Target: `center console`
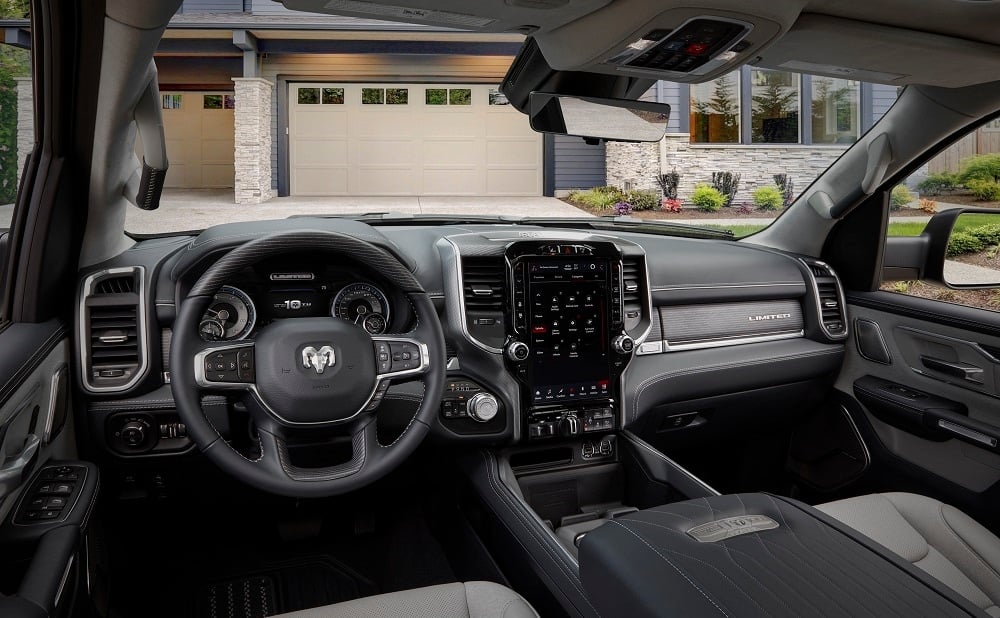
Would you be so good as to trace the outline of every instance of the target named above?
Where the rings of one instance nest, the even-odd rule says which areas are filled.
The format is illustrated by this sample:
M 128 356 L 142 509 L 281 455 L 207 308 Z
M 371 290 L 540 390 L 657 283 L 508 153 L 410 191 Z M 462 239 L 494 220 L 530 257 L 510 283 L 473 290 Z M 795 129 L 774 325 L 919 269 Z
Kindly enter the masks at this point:
M 622 254 L 613 243 L 562 244 L 538 241 L 512 243 L 504 253 L 511 286 L 506 328 L 505 362 L 521 384 L 521 407 L 525 412 L 523 434 L 530 441 L 606 433 L 616 431 L 615 405 L 620 399 L 620 377 L 632 355 L 635 343 L 624 329 L 623 312 Z

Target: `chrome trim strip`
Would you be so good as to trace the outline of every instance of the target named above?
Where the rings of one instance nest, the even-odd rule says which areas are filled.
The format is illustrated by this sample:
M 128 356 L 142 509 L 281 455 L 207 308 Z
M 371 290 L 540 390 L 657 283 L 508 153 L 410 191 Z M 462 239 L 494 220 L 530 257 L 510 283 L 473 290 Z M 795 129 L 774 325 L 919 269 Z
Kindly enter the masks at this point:
M 448 242 L 452 247 L 456 278 L 451 282 L 455 287 L 454 292 L 458 301 L 459 307 L 459 312 L 458 321 L 462 335 L 472 344 L 486 352 L 498 355 L 502 353 L 502 349 L 490 346 L 480 341 L 471 335 L 468 329 L 466 310 L 464 296 L 464 279 L 462 263 L 462 256 L 458 245 L 449 237 L 444 237 L 444 240 Z
M 757 343 L 770 342 L 804 337 L 805 334 L 803 330 L 794 331 L 747 337 L 738 337 L 679 344 L 671 344 L 665 340 L 658 342 L 646 342 L 643 346 L 649 346 L 649 351 L 644 351 L 641 346 L 637 347 L 636 355 L 642 356 L 655 354 L 715 348 Z M 660 347 L 655 347 L 657 343 Z
M 806 267 L 811 285 L 816 307 L 819 326 L 826 337 L 835 341 L 845 340 L 850 334 L 850 328 L 847 311 L 847 307 L 842 285 L 839 278 L 833 269 L 827 264 L 819 260 L 799 258 L 799 261 Z M 818 284 L 816 277 L 812 272 L 810 265 L 814 265 L 825 269 L 834 280 L 840 306 L 839 307 L 844 328 L 842 333 L 833 334 L 828 330 L 823 322 L 821 299 L 819 295 Z
M 41 441 L 43 445 L 48 444 L 51 438 L 56 410 L 56 405 L 59 399 L 58 395 L 63 385 L 63 381 L 68 372 L 68 366 L 62 363 L 54 373 L 50 381 L 49 398 L 44 420 Z M 68 405 L 70 394 L 67 390 L 65 403 Z
M 938 426 L 943 429 L 972 440 L 991 448 L 996 448 L 998 441 L 994 438 L 983 433 L 945 419 L 938 419 Z
M 651 291 L 672 291 L 702 289 L 734 289 L 747 288 L 770 287 L 800 287 L 805 283 L 781 282 L 776 283 L 733 284 L 694 285 L 666 286 L 651 287 Z
M 195 379 L 198 386 L 208 390 L 249 391 L 267 412 L 280 422 L 290 427 L 321 426 L 331 426 L 345 423 L 357 417 L 365 411 L 383 381 L 424 374 L 430 366 L 429 352 L 426 344 L 409 337 L 376 336 L 371 339 L 377 341 L 409 343 L 418 347 L 421 355 L 421 365 L 417 368 L 376 375 L 375 383 L 369 395 L 358 411 L 348 417 L 328 421 L 306 422 L 295 422 L 284 418 L 266 403 L 258 390 L 256 382 L 246 383 L 216 382 L 208 381 L 204 372 L 205 359 L 208 355 L 221 351 L 235 350 L 256 345 L 251 341 L 240 342 L 229 345 L 209 347 L 199 352 L 194 357 L 194 367 Z
M 140 265 L 100 270 L 91 274 L 84 280 L 78 307 L 78 334 L 81 385 L 90 393 L 108 393 L 128 391 L 146 376 L 150 365 L 147 326 L 147 302 L 145 296 L 145 268 Z M 137 334 L 139 345 L 139 365 L 132 377 L 127 383 L 119 386 L 93 386 L 88 372 L 89 336 L 83 337 L 89 332 L 86 320 L 86 299 L 91 296 L 96 282 L 109 276 L 132 273 L 137 281 L 137 292 L 138 300 L 136 320 Z
M 68 560 L 58 585 L 53 605 L 56 608 L 58 608 L 73 566 L 75 561 L 75 555 L 71 554 Z
M 865 464 L 861 474 L 867 471 L 871 463 L 871 457 L 869 449 L 852 416 L 846 406 L 842 405 L 840 407 L 843 412 L 863 449 L 865 457 Z

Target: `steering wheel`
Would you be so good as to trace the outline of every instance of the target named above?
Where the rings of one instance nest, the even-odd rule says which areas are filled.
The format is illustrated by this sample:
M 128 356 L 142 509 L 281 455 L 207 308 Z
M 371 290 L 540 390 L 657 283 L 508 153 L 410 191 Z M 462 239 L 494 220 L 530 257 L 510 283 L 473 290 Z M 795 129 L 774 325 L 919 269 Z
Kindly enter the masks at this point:
M 204 273 L 181 303 L 173 331 L 170 361 L 172 390 L 177 411 L 193 441 L 211 461 L 239 480 L 265 491 L 295 497 L 322 497 L 348 492 L 379 479 L 406 459 L 426 436 L 439 404 L 446 375 L 444 337 L 433 303 L 409 270 L 389 252 L 355 237 L 333 232 L 300 231 L 271 234 L 245 244 L 229 252 Z M 356 324 L 333 317 L 282 319 L 261 328 L 254 340 L 225 343 L 203 341 L 199 333 L 199 322 L 216 294 L 231 277 L 263 259 L 293 252 L 349 258 L 379 273 L 406 295 L 416 316 L 416 328 L 404 334 L 373 336 Z M 201 396 L 222 391 L 239 394 L 257 428 L 260 455 L 249 459 L 224 440 L 201 409 Z M 404 432 L 391 444 L 381 445 L 376 434 L 376 411 L 391 382 L 423 379 L 425 393 L 414 416 Z M 324 438 L 343 430 L 351 435 L 352 455 L 348 462 L 328 467 L 299 467 L 290 460 L 288 439 Z

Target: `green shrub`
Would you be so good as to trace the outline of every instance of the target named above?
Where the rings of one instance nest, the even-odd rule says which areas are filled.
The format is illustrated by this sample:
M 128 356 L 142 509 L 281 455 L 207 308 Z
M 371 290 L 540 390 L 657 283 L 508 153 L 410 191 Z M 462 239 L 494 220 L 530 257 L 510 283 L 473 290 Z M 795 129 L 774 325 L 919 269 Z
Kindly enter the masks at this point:
M 714 188 L 705 184 L 699 184 L 696 187 L 690 199 L 697 209 L 704 212 L 717 212 L 725 205 L 726 198 L 721 192 Z
M 752 194 L 753 202 L 756 208 L 760 210 L 771 211 L 780 210 L 784 203 L 784 196 L 781 190 L 775 186 L 764 186 L 754 190 Z
M 1000 182 L 984 180 L 971 180 L 966 183 L 966 186 L 971 192 L 977 200 L 984 201 L 1000 201 Z
M 1000 183 L 1000 153 L 987 154 L 977 155 L 963 161 L 963 166 L 960 176 L 962 183 L 967 185 L 971 181 L 987 181 Z
M 954 256 L 982 251 L 985 247 L 983 241 L 969 233 L 963 232 L 955 232 L 950 236 L 946 252 L 948 256 Z
M 634 190 L 627 193 L 624 200 L 631 204 L 634 210 L 638 211 L 649 210 L 655 210 L 660 207 L 661 201 L 658 191 L 652 190 Z
M 930 174 L 918 184 L 917 189 L 923 194 L 934 196 L 939 195 L 943 192 L 955 190 L 960 183 L 958 175 L 951 172 L 942 172 Z
M 984 245 L 990 246 L 1000 244 L 1000 224 L 990 224 L 965 230 L 965 232 L 977 238 L 984 243 Z
M 890 197 L 890 209 L 893 211 L 897 211 L 901 209 L 906 205 L 912 202 L 915 198 L 911 191 L 904 185 L 897 185 L 892 189 Z
M 625 199 L 625 196 L 616 187 L 598 187 L 590 190 L 573 192 L 569 196 L 570 201 L 593 208 L 602 210 L 611 208 L 617 203 Z

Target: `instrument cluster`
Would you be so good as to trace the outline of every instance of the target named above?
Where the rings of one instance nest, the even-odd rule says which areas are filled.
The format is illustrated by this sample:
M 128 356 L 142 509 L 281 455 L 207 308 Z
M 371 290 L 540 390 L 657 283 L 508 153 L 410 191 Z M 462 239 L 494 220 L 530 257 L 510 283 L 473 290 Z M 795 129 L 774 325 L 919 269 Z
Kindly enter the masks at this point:
M 351 280 L 345 281 L 337 276 L 320 278 L 316 273 L 287 273 L 271 272 L 261 281 L 261 277 L 234 282 L 221 288 L 202 317 L 199 328 L 202 339 L 209 341 L 228 341 L 252 338 L 255 331 L 277 319 L 328 316 L 353 322 L 373 335 L 383 334 L 390 329 L 394 313 L 392 298 L 378 285 L 370 281 Z

